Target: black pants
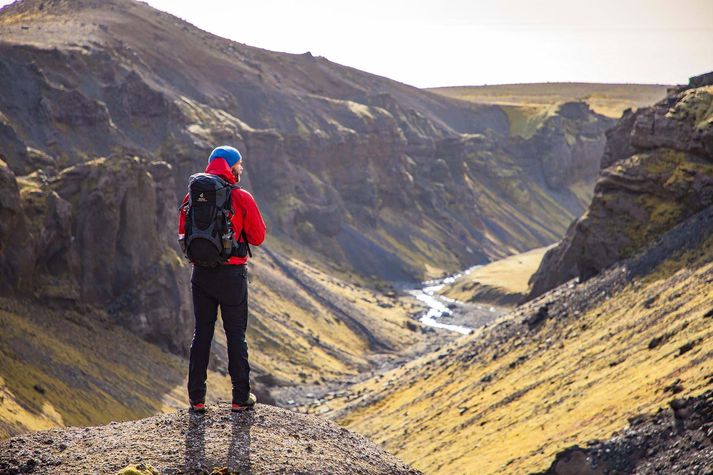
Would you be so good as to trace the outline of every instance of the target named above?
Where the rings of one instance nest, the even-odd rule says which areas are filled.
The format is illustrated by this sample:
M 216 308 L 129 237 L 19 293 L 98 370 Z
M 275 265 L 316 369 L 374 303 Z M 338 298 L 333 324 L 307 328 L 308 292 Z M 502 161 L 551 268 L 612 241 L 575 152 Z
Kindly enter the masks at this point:
M 210 268 L 194 266 L 192 277 L 192 290 L 195 320 L 195 328 L 190 353 L 188 385 L 189 398 L 194 403 L 205 402 L 207 371 L 211 344 L 219 305 L 226 335 L 229 363 L 228 368 L 232 384 L 232 397 L 234 402 L 242 402 L 247 400 L 250 389 L 249 378 L 248 347 L 245 339 L 248 315 L 248 293 L 247 270 L 246 265 L 222 265 L 215 268 Z

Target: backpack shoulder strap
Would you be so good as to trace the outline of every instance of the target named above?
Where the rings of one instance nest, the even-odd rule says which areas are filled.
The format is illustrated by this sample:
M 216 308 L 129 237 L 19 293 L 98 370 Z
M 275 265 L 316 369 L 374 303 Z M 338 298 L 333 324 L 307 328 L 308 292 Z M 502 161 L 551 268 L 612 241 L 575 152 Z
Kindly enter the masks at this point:
M 247 248 L 248 255 L 252 258 L 252 254 L 245 230 L 244 224 L 243 223 L 243 227 L 239 235 L 243 240 Z M 232 191 L 237 189 L 237 191 L 241 189 L 240 185 L 236 184 L 232 184 L 234 185 L 230 185 L 231 189 L 231 198 L 232 196 Z M 232 207 L 232 199 L 230 200 L 231 204 L 231 209 Z M 232 213 L 232 208 L 231 211 Z
M 226 207 L 231 214 L 235 213 L 234 212 L 232 202 L 232 194 L 233 190 L 237 189 L 241 189 L 239 185 L 231 184 L 227 184 L 226 182 L 226 186 L 229 187 L 227 203 L 226 202 Z

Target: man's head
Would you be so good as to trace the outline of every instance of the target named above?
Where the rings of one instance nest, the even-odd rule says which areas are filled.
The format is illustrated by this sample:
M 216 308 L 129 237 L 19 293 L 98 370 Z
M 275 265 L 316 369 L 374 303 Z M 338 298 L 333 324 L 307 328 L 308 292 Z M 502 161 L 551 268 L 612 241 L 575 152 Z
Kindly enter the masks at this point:
M 215 148 L 210 155 L 209 159 L 209 163 L 216 158 L 223 158 L 227 163 L 230 168 L 231 172 L 238 183 L 240 180 L 240 176 L 243 170 L 243 164 L 242 157 L 238 150 L 230 146 L 224 145 Z

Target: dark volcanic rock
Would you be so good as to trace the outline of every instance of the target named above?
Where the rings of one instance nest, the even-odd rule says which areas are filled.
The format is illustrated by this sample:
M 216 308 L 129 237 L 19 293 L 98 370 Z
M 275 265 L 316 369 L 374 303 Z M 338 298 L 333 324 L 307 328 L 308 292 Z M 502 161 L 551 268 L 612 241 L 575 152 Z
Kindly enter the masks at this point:
M 644 475 L 684 473 L 694 475 L 704 475 L 713 472 L 713 392 L 709 391 L 699 396 L 686 399 L 676 399 L 671 402 L 671 411 L 662 409 L 655 415 L 635 418 L 629 427 L 615 435 L 612 439 L 605 441 L 597 441 L 584 448 L 575 446 L 558 454 L 550 467 L 543 475 L 618 474 L 637 474 Z
M 176 254 L 173 229 L 165 225 L 173 220 L 175 197 L 171 167 L 163 162 L 147 162 L 136 157 L 113 157 L 99 159 L 68 168 L 49 178 L 40 171 L 17 180 L 7 167 L 0 168 L 3 192 L 0 196 L 0 213 L 3 217 L 0 228 L 1 270 L 7 278 L 2 281 L 10 285 L 4 291 L 14 290 L 19 295 L 35 297 L 49 303 L 70 304 L 79 308 L 84 305 L 104 307 L 129 329 L 176 351 L 182 349 L 190 335 L 191 319 L 185 265 Z
M 713 71 L 708 73 L 704 74 L 693 77 L 690 78 L 689 83 L 689 88 L 696 88 L 706 86 L 713 85 Z
M 607 145 L 602 161 L 602 169 L 591 205 L 583 217 L 571 225 L 561 243 L 546 254 L 540 267 L 532 278 L 531 299 L 572 278 L 587 279 L 620 260 L 634 254 L 651 241 L 687 218 L 713 203 L 713 86 L 703 86 L 698 88 L 674 90 L 667 98 L 652 107 L 626 113 L 616 126 L 607 133 Z

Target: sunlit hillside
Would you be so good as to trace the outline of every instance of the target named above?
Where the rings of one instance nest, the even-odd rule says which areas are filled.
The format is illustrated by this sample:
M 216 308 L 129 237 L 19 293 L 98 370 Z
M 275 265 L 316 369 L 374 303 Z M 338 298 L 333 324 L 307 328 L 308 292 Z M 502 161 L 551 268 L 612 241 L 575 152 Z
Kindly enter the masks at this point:
M 655 412 L 674 396 L 697 395 L 713 384 L 713 327 L 711 323 L 713 291 L 713 239 L 708 239 L 686 252 L 673 254 L 654 268 L 639 275 L 628 266 L 640 269 L 656 258 L 656 251 L 640 260 L 617 267 L 601 277 L 575 287 L 564 287 L 520 309 L 498 325 L 463 339 L 434 354 L 354 388 L 359 397 L 336 414 L 341 423 L 379 442 L 414 466 L 428 473 L 520 474 L 546 469 L 556 452 L 574 444 L 584 444 L 593 438 L 606 438 L 627 425 L 629 418 L 639 414 Z
M 326 270 L 308 264 L 296 256 L 289 257 L 272 248 L 258 253 L 252 267 L 251 310 L 253 317 L 248 328 L 248 338 L 251 346 L 251 360 L 264 377 L 292 384 L 325 382 L 356 374 L 369 368 L 371 358 L 375 355 L 417 350 L 424 337 L 408 314 L 420 308 L 414 303 L 363 287 L 353 281 L 340 279 L 334 269 Z
M 63 426 L 93 425 L 150 416 L 160 412 L 169 412 L 187 404 L 184 377 L 187 373 L 187 362 L 111 323 L 105 314 L 82 314 L 66 309 L 52 309 L 5 299 L 0 299 L 0 380 L 0 438 L 24 432 Z M 210 401 L 230 394 L 230 378 L 213 371 L 209 372 Z
M 451 284 L 441 290 L 441 295 L 463 302 L 471 302 L 476 301 L 504 305 L 516 305 L 527 296 L 529 285 L 529 279 L 539 266 L 543 256 L 549 247 L 542 247 L 527 252 L 509 256 L 505 258 L 471 270 L 459 277 Z

